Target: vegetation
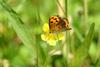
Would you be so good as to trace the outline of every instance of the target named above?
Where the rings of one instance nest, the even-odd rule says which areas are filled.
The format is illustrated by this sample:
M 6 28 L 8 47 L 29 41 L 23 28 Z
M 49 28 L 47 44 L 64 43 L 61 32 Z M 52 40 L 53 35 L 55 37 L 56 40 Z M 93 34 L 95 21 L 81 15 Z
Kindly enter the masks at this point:
M 100 23 L 100 10 L 99 6 L 100 0 L 95 1 L 91 0 L 0 0 L 0 67 L 100 67 L 100 29 L 99 31 Z M 53 35 L 56 33 L 49 33 L 48 29 L 50 28 L 48 26 L 44 27 L 44 24 L 49 24 L 49 20 L 50 16 L 55 16 L 53 15 L 58 15 L 62 17 L 66 17 L 70 23 L 70 25 L 72 29 L 71 30 L 67 30 L 62 33 L 62 32 L 58 32 L 57 35 Z M 45 32 L 46 30 L 46 34 Z

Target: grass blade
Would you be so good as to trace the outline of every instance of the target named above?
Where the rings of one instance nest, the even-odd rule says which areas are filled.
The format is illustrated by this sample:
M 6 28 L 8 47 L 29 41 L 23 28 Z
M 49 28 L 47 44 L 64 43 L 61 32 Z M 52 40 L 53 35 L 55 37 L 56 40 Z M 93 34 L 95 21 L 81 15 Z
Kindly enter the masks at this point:
M 34 53 L 36 52 L 36 46 L 34 44 L 33 39 L 31 35 L 31 33 L 29 33 L 28 29 L 24 26 L 22 21 L 15 11 L 11 8 L 10 9 L 9 5 L 8 5 L 4 2 L 6 1 L 0 0 L 0 6 L 6 11 L 8 16 L 11 21 L 9 22 L 12 26 L 14 30 L 20 39 L 27 48 L 35 50 L 34 51 Z M 34 54 L 35 55 L 37 54 Z
M 74 58 L 70 64 L 69 67 L 81 67 L 81 66 L 83 62 L 86 58 L 88 55 L 89 46 L 90 46 L 93 36 L 95 23 L 94 25 L 94 22 L 93 25 L 92 23 L 89 31 L 87 35 L 82 44 L 79 48 L 80 49 L 77 49 L 74 55 Z

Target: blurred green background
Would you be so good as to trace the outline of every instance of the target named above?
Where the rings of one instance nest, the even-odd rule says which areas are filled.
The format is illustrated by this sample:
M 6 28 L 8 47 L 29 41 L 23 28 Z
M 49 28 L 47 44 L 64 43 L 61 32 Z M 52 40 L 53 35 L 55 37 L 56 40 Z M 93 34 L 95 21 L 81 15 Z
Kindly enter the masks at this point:
M 58 45 L 62 45 L 62 42 L 60 42 L 55 46 L 53 47 L 51 46 L 41 39 L 41 34 L 43 33 L 42 28 L 43 24 L 45 23 L 49 23 L 49 17 L 54 15 L 58 15 L 58 8 L 57 4 L 58 4 L 57 0 L 0 0 L 0 67 L 100 67 L 100 29 L 99 31 L 100 23 L 100 0 L 62 0 L 64 5 L 65 3 L 65 8 L 63 8 L 67 14 L 67 15 L 70 19 L 70 23 L 72 28 L 72 30 L 69 35 L 69 32 L 65 32 L 67 33 L 66 37 L 66 41 L 63 43 L 66 44 L 61 50 Z M 58 52 L 61 51 L 61 53 Z M 95 24 L 95 28 L 94 26 Z

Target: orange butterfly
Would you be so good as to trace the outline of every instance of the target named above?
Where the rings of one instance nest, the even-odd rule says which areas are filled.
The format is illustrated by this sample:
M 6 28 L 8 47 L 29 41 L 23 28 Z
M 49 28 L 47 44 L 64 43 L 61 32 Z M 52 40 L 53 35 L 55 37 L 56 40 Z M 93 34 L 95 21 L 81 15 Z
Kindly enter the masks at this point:
M 58 32 L 59 32 L 67 30 L 71 30 L 70 25 L 69 27 L 69 22 L 67 18 L 63 18 L 57 15 L 58 16 L 51 16 L 49 19 L 49 25 L 50 33 L 53 32 L 51 33 Z

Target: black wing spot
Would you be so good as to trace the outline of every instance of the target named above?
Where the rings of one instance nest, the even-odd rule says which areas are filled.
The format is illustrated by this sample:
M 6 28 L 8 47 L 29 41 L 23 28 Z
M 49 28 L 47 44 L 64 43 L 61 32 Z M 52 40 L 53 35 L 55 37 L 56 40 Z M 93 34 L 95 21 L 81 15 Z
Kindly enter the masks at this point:
M 52 23 L 54 22 L 49 22 Z

